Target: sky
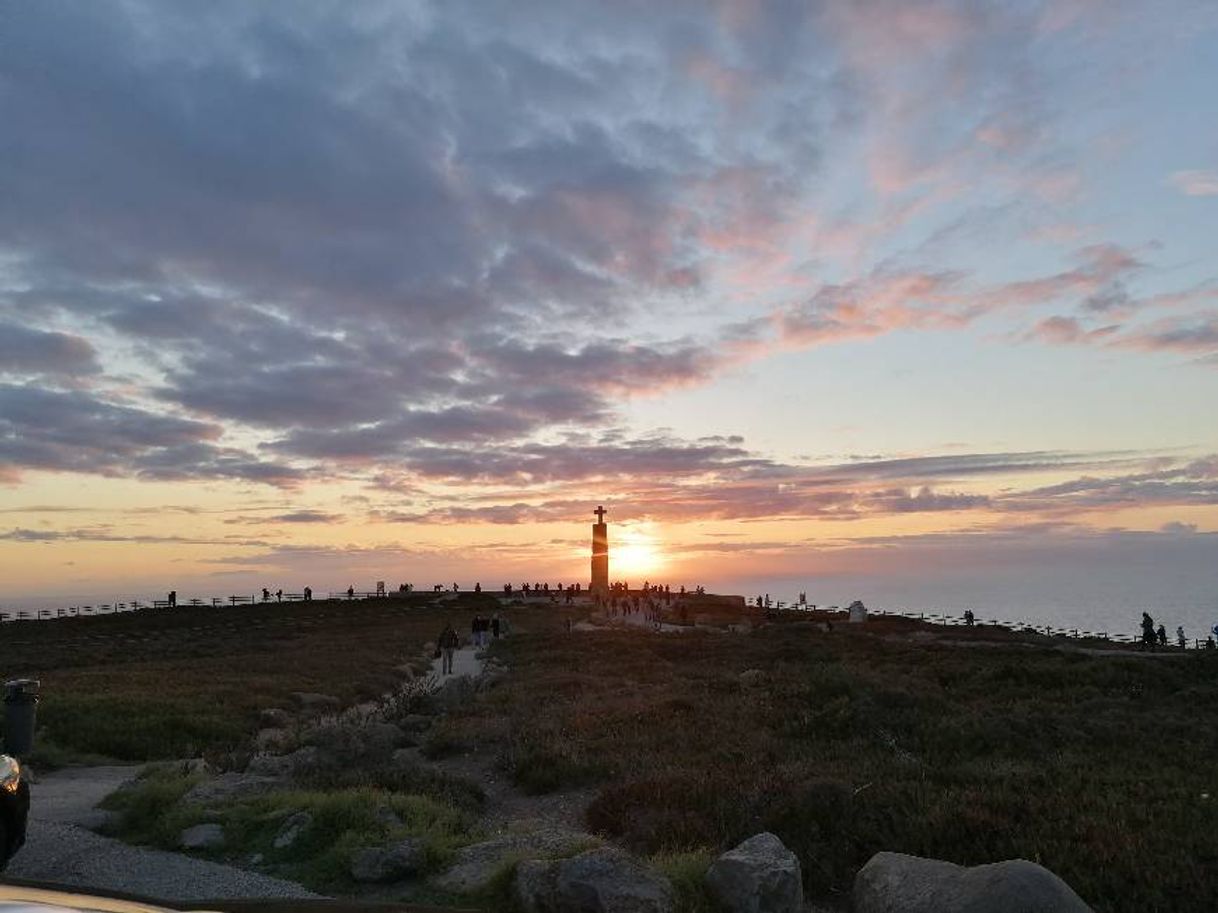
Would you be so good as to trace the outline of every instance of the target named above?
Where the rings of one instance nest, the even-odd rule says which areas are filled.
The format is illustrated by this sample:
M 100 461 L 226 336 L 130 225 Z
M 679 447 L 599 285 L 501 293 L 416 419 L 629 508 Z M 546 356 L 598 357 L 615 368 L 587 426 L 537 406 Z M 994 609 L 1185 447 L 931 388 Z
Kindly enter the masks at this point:
M 1208 0 L 989 2 L 902 0 L 595 2 L 64 2 L 0 3 L 0 601 L 111 598 L 177 589 L 183 596 L 284 589 L 585 580 L 593 507 L 608 507 L 615 578 L 707 582 L 845 574 L 884 579 L 916 573 L 1143 570 L 1158 581 L 1218 585 L 1218 9 Z

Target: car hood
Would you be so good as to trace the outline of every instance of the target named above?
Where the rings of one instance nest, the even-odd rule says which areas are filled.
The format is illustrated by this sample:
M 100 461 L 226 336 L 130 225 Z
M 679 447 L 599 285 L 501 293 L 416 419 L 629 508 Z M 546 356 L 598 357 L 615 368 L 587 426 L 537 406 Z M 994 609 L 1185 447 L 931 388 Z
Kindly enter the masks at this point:
M 86 895 L 77 893 L 7 885 L 0 885 L 0 913 L 175 913 L 168 908 L 127 900 Z

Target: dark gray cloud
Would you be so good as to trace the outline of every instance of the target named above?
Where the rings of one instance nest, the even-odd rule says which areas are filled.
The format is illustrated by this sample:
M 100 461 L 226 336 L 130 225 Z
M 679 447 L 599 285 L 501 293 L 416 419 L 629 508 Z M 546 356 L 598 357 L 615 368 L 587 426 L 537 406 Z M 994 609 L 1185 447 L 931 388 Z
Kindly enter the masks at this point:
M 911 509 L 968 509 L 976 496 L 954 491 L 958 480 L 1041 469 L 1079 469 L 1122 458 L 1060 454 L 981 454 L 808 467 L 766 459 L 737 442 L 607 436 L 623 399 L 707 382 L 780 339 L 796 346 L 912 328 L 962 327 L 983 313 L 1051 301 L 1110 318 L 1150 305 L 1132 287 L 1147 266 L 1141 253 L 1106 243 L 1082 248 L 1056 273 L 990 287 L 964 272 L 893 261 L 818 287 L 801 301 L 717 316 L 708 284 L 716 271 L 772 261 L 793 226 L 834 221 L 812 204 L 825 144 L 883 120 L 896 78 L 914 59 L 944 66 L 971 88 L 949 106 L 933 91 L 941 80 L 899 87 L 914 121 L 936 126 L 897 144 L 910 155 L 901 174 L 877 158 L 877 183 L 906 186 L 965 150 L 1001 140 L 1006 161 L 1032 155 L 1048 133 L 1041 75 L 1027 65 L 1038 16 L 1010 9 L 944 10 L 918 28 L 888 5 L 662 4 L 632 16 L 616 5 L 454 2 L 416 9 L 395 3 L 254 5 L 239 2 L 83 4 L 49 0 L 6 8 L 0 96 L 6 134 L 0 160 L 0 370 L 42 378 L 43 387 L 7 387 L 0 402 L 0 479 L 30 468 L 166 479 L 242 479 L 286 486 L 311 474 L 362 472 L 404 492 L 447 481 L 534 487 L 640 475 L 689 485 L 671 511 L 746 516 Z M 1144 345 L 1203 353 L 1211 341 L 1201 325 L 1162 328 Z M 963 153 L 962 174 L 981 162 Z
M 299 470 L 259 460 L 215 443 L 222 432 L 217 425 L 151 412 L 132 405 L 101 400 L 83 391 L 57 391 L 31 386 L 0 384 L 0 472 L 32 469 L 167 479 L 233 478 L 288 484 L 300 477 Z
M 68 376 L 93 374 L 99 371 L 96 350 L 88 340 L 78 335 L 36 329 L 0 321 L 0 373 Z

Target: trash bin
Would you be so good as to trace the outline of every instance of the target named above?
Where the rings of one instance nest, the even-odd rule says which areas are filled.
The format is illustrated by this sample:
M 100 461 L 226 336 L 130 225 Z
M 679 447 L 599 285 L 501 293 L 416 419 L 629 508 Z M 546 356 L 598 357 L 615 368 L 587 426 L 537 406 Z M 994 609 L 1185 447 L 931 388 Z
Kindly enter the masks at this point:
M 18 757 L 28 754 L 33 745 L 40 685 L 39 680 L 29 679 L 18 679 L 5 682 L 4 753 Z

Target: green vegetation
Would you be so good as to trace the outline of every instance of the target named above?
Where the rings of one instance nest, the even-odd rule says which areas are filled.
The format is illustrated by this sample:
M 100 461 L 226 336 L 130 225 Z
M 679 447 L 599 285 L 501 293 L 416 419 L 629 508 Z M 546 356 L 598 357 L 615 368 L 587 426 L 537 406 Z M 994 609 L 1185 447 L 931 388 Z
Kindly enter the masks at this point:
M 409 837 L 423 842 L 429 872 L 445 867 L 456 849 L 478 838 L 474 814 L 430 797 L 368 787 L 283 791 L 206 807 L 183 801 L 191 787 L 204 778 L 177 765 L 159 765 L 149 768 L 136 785 L 111 795 L 102 805 L 117 814 L 108 832 L 129 842 L 176 850 L 181 830 L 205 821 L 222 825 L 226 842 L 214 855 L 244 862 L 257 853 L 265 870 L 298 881 L 320 892 L 351 890 L 349 868 L 352 855 L 362 848 L 386 846 Z M 275 839 L 290 816 L 306 812 L 312 820 L 291 845 L 277 849 Z
M 667 877 L 673 886 L 676 899 L 676 913 L 713 913 L 717 907 L 706 889 L 704 879 L 707 870 L 718 854 L 706 848 L 682 852 L 656 854 L 649 860 L 653 867 Z
M 659 637 L 634 630 L 567 636 L 557 619 L 494 648 L 513 670 L 503 683 L 448 724 L 482 736 L 524 790 L 535 792 L 595 784 L 600 788 L 587 813 L 588 826 L 637 852 L 679 858 L 692 847 L 723 849 L 763 829 L 775 832 L 799 855 L 811 896 L 845 896 L 858 867 L 878 850 L 893 850 L 972 864 L 1023 856 L 1059 873 L 1099 910 L 1205 910 L 1218 872 L 1218 813 L 1212 760 L 1218 755 L 1218 661 L 1205 655 L 1159 658 L 1097 656 L 1046 649 L 1009 638 L 978 645 L 943 643 L 910 636 L 918 625 L 894 620 L 825 634 L 806 622 L 786 618 L 745 637 L 699 632 Z M 483 726 L 507 718 L 506 734 Z M 692 894 L 684 902 L 694 910 L 701 901 Z

